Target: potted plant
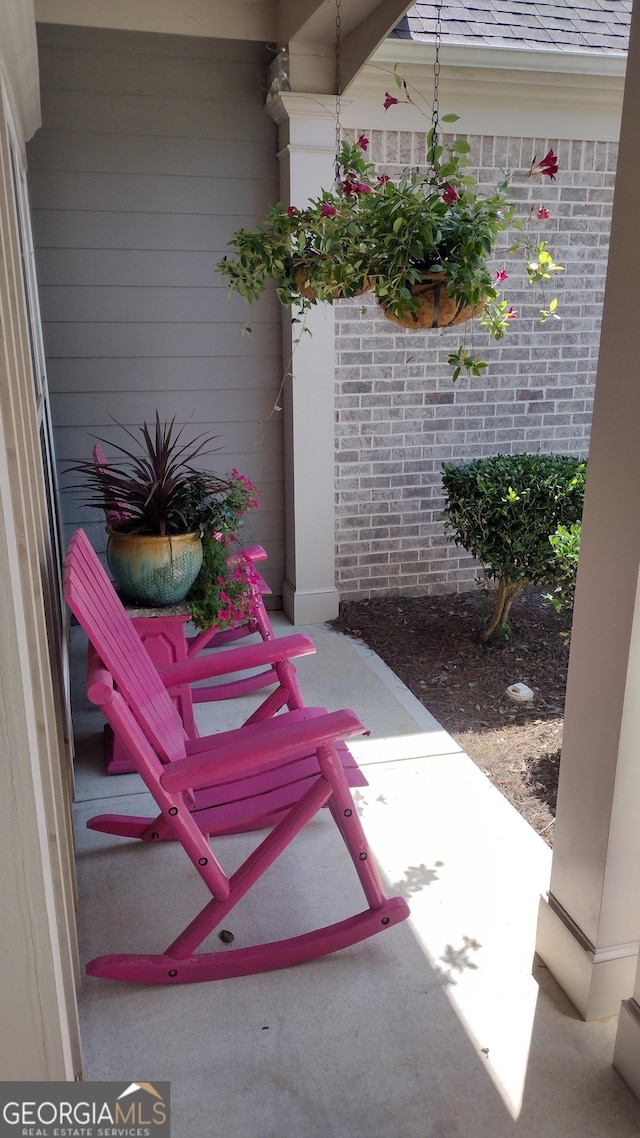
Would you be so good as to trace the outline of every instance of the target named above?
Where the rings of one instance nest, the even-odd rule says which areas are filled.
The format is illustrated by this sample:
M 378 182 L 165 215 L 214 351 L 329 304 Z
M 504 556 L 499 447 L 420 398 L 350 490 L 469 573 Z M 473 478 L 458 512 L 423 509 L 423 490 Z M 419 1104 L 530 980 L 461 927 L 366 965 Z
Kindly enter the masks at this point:
M 84 477 L 84 485 L 71 488 L 83 490 L 86 503 L 104 511 L 109 517 L 107 558 L 112 574 L 125 598 L 138 604 L 165 605 L 182 601 L 197 578 L 203 562 L 203 537 L 210 534 L 223 518 L 225 501 L 233 496 L 236 481 L 193 466 L 195 459 L 210 448 L 215 436 L 198 436 L 187 443 L 183 439 L 183 428 L 176 428 L 175 420 L 161 422 L 157 411 L 154 431 L 145 422 L 141 428 L 142 446 L 140 452 L 119 444 L 112 444 L 122 457 L 108 462 L 94 459 L 76 462 L 68 469 Z M 122 427 L 134 442 L 138 441 L 134 433 Z
M 215 626 L 220 632 L 257 617 L 260 597 L 258 586 L 259 578 L 250 559 L 237 544 L 245 513 L 257 507 L 258 499 L 256 487 L 246 476 L 233 469 L 227 479 L 227 489 L 205 505 L 206 523 L 202 531 L 203 558 L 200 571 L 188 594 L 189 610 L 193 622 L 201 631 Z
M 273 278 L 280 303 L 306 307 L 372 289 L 387 318 L 408 328 L 446 328 L 478 316 L 484 331 L 501 340 L 518 314 L 504 297 L 502 285 L 509 278 L 506 269 L 491 269 L 489 262 L 499 236 L 507 230 L 515 231 L 509 254 L 523 257 L 529 283 L 542 284 L 563 267 L 555 264 L 545 242 L 527 224 L 545 221 L 550 215 L 545 206 L 534 207 L 526 219 L 518 217 L 508 192 L 514 173 L 505 170 L 491 193 L 480 193 L 468 171 L 470 146 L 465 139 L 441 139 L 437 124 L 426 133 L 426 168 L 408 170 L 396 181 L 378 173 L 366 156 L 369 140 L 362 134 L 355 144 L 343 143 L 338 156 L 336 186 L 311 200 L 304 209 L 275 205 L 258 231 L 238 230 L 230 242 L 236 258 L 224 257 L 217 267 L 232 289 L 252 302 Z M 448 356 L 456 380 L 463 369 L 477 376 L 487 364 L 463 345 Z M 559 166 L 551 149 L 540 162 L 535 157 L 525 175 L 555 177 Z M 386 93 L 385 109 L 402 101 L 414 103 L 406 83 L 397 78 L 405 93 L 404 101 Z M 557 315 L 555 297 L 539 310 L 542 322 Z M 443 122 L 456 123 L 458 115 L 444 115 Z

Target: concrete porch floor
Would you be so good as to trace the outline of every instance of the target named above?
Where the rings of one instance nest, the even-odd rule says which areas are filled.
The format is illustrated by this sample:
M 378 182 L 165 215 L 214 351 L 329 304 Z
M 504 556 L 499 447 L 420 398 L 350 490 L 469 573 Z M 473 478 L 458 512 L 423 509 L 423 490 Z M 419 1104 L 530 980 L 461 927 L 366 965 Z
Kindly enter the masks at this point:
M 640 1106 L 611 1065 L 616 1019 L 584 1023 L 534 953 L 538 900 L 548 885 L 551 851 L 385 665 L 365 647 L 320 625 L 306 630 L 316 642 L 317 655 L 299 661 L 298 672 L 307 703 L 353 708 L 372 733 L 350 744 L 370 784 L 355 796 L 389 893 L 407 896 L 413 914 L 408 922 L 338 954 L 292 969 L 239 979 L 170 988 L 123 985 L 84 977 L 80 997 L 85 1079 L 171 1081 L 172 1138 L 629 1138 L 640 1135 Z M 206 901 L 207 893 L 179 848 L 169 843 L 151 847 L 86 830 L 86 819 L 99 812 L 146 813 L 149 797 L 135 775 L 105 776 L 102 761 L 102 719 L 85 698 L 83 635 L 74 629 L 74 672 L 77 759 L 76 820 L 79 897 L 78 915 L 82 962 L 109 951 L 160 951 Z M 278 938 L 329 922 L 362 908 L 361 893 L 343 844 L 326 810 L 321 812 L 226 921 L 241 943 Z M 228 705 L 201 706 L 197 716 L 203 732 L 237 725 L 259 699 L 256 695 Z M 217 839 L 216 852 L 228 870 L 255 844 L 255 834 Z M 279 614 L 274 622 L 279 636 L 292 630 Z

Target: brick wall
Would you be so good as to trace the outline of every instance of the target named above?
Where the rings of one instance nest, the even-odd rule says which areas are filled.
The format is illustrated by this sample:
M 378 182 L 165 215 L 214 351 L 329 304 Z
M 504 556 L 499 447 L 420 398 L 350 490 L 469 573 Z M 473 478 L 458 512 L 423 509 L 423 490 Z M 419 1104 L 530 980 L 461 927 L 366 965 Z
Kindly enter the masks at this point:
M 384 319 L 372 296 L 340 302 L 336 308 L 337 354 L 336 380 L 337 448 L 336 487 L 337 582 L 343 599 L 386 594 L 422 594 L 469 589 L 478 573 L 476 563 L 446 537 L 442 521 L 441 462 L 508 452 L 587 453 L 606 268 L 617 146 L 611 143 L 469 136 L 473 174 L 488 191 L 497 181 L 501 168 L 524 170 L 553 145 L 561 166 L 556 182 L 517 178 L 511 197 L 522 201 L 522 214 L 545 204 L 553 216 L 535 227 L 565 271 L 551 281 L 544 302 L 557 295 L 562 318 L 540 325 L 536 317 L 543 299 L 528 283 L 523 269 L 496 251 L 495 267 L 509 269 L 508 298 L 520 314 L 504 341 L 496 344 L 474 325 L 474 347 L 490 365 L 484 378 L 460 378 L 454 386 L 446 359 L 470 324 L 442 333 L 404 330 Z M 372 161 L 393 177 L 406 166 L 423 164 L 424 134 L 356 130 L 369 136 Z

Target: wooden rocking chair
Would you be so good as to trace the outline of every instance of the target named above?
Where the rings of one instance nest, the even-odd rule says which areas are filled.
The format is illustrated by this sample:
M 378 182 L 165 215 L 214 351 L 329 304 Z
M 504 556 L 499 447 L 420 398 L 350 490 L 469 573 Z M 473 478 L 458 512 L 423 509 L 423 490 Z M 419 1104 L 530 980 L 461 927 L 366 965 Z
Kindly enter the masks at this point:
M 86 966 L 89 975 L 134 982 L 171 984 L 232 977 L 290 966 L 344 948 L 406 919 L 409 909 L 403 898 L 386 899 L 346 780 L 339 752 L 343 738 L 362 733 L 363 726 L 351 710 L 326 713 L 316 709 L 302 709 L 193 742 L 185 741 L 181 719 L 83 531 L 78 531 L 72 540 L 65 567 L 65 594 L 69 605 L 95 648 L 88 693 L 123 739 L 160 811 L 157 829 L 130 834 L 151 841 L 170 836 L 180 843 L 213 897 L 164 952 L 157 954 L 122 954 L 99 957 Z M 349 918 L 299 936 L 246 948 L 201 952 L 197 949 L 319 810 L 327 805 L 352 858 L 368 907 Z M 281 812 L 284 787 L 289 800 L 279 821 L 237 871 L 228 877 L 213 854 L 207 835 L 217 831 L 216 813 L 235 815 L 236 829 L 251 829 L 272 817 L 274 795 Z M 204 677 L 207 658 L 191 661 L 189 666 Z M 274 653 L 276 644 L 263 644 L 252 650 Z
M 265 642 L 273 640 L 274 633 L 263 599 L 271 591 L 267 583 L 255 568 L 255 564 L 268 556 L 261 545 L 241 547 L 232 557 L 245 559 L 251 564 L 256 580 L 257 595 L 254 615 L 231 629 L 219 631 L 214 627 L 188 635 L 184 632 L 189 615 L 160 615 L 151 617 L 133 616 L 132 622 L 157 667 L 181 662 L 198 654 L 202 651 L 233 643 L 244 638 L 257 635 Z M 189 739 L 199 737 L 192 704 L 222 701 L 240 697 L 276 684 L 276 690 L 282 690 L 281 668 L 275 662 L 242 677 L 193 688 L 188 684 L 182 684 L 175 692 L 174 698 Z M 105 738 L 106 769 L 109 774 L 128 773 L 136 768 L 119 738 L 107 726 Z M 290 710 L 302 707 L 304 703 L 293 667 L 287 667 L 286 704 Z M 121 509 L 104 510 L 107 528 L 127 516 L 124 503 Z M 107 459 L 101 446 L 97 442 L 92 449 L 93 461 L 97 467 L 108 467 Z

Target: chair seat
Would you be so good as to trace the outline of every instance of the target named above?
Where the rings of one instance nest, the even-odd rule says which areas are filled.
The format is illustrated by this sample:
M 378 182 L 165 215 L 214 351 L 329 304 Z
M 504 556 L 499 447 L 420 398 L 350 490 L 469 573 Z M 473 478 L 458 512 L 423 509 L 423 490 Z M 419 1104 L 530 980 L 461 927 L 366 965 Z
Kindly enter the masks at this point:
M 189 808 L 201 831 L 210 836 L 220 836 L 274 826 L 319 776 L 317 757 L 314 753 L 266 770 L 250 778 L 240 779 L 195 792 L 195 801 Z M 127 816 L 119 814 L 100 814 L 88 820 L 87 827 L 97 831 L 149 841 L 174 840 L 175 836 L 169 825 L 162 820 L 148 816 Z M 366 780 L 343 742 L 337 749 L 350 786 L 366 786 Z

